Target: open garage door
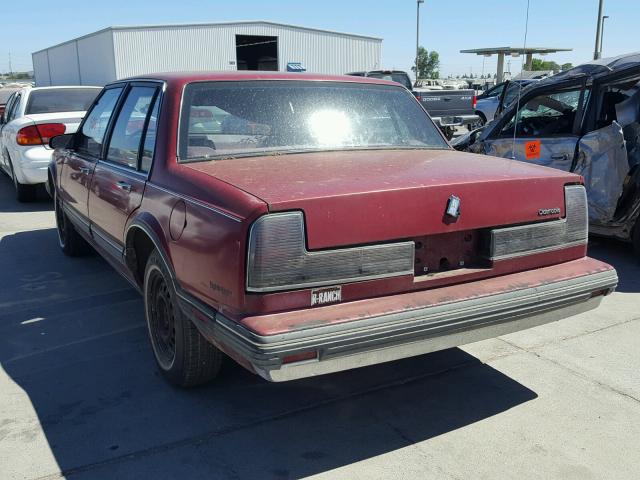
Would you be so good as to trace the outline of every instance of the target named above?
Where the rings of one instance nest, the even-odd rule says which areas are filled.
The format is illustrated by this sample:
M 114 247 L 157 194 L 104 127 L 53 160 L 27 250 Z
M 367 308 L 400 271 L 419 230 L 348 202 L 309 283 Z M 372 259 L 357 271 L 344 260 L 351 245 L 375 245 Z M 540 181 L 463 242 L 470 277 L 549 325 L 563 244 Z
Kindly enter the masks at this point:
M 278 37 L 270 36 L 236 35 L 236 44 L 237 70 L 278 71 Z

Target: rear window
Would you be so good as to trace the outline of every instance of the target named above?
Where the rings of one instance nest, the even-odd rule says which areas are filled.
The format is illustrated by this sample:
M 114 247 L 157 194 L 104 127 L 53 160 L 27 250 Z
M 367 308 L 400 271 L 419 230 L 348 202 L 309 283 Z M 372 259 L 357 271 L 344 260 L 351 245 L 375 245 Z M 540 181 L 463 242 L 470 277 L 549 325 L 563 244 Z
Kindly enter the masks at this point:
M 79 88 L 77 89 L 66 88 L 62 89 L 53 89 L 35 90 L 30 93 L 26 109 L 26 115 L 33 114 L 64 112 L 86 111 L 100 92 L 100 89 L 96 89 Z
M 395 86 L 326 82 L 271 81 L 248 81 L 244 82 L 211 82 L 193 83 L 186 86 L 181 113 L 179 153 L 181 161 L 190 161 L 310 151 L 364 149 L 442 149 L 448 146 L 432 122 L 410 92 Z
M 6 104 L 9 98 L 14 92 L 18 90 L 19 89 L 5 88 L 0 88 L 0 105 Z
M 411 81 L 405 73 L 395 73 L 391 72 L 387 73 L 383 72 L 369 72 L 366 76 L 373 78 L 380 79 L 397 82 L 411 90 Z

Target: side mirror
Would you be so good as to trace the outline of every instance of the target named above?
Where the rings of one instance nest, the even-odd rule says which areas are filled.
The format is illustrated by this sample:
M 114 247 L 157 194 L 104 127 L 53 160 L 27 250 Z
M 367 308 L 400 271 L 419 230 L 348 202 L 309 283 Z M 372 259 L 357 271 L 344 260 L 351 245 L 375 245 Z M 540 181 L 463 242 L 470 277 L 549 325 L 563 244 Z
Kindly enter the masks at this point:
M 67 148 L 71 145 L 74 134 L 65 134 L 59 135 L 54 137 L 49 140 L 49 146 L 53 149 L 63 149 Z

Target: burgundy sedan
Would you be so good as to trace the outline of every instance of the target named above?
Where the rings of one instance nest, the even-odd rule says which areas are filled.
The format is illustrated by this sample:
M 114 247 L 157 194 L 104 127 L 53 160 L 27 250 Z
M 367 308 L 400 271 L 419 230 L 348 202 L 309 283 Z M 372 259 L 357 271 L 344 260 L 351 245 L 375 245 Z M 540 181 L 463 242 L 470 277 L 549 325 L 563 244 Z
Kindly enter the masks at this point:
M 51 143 L 56 149 L 49 173 L 49 187 L 54 196 L 60 247 L 67 255 L 79 255 L 89 243 L 143 294 L 149 335 L 159 368 L 172 383 L 185 387 L 215 378 L 225 354 L 269 381 L 284 381 L 380 363 L 460 345 L 561 319 L 596 307 L 618 284 L 614 268 L 586 256 L 588 228 L 585 190 L 580 176 L 535 165 L 453 151 L 411 92 L 397 84 L 371 78 L 274 73 L 221 73 L 162 74 L 118 81 L 106 86 L 89 111 L 76 134 L 57 137 Z

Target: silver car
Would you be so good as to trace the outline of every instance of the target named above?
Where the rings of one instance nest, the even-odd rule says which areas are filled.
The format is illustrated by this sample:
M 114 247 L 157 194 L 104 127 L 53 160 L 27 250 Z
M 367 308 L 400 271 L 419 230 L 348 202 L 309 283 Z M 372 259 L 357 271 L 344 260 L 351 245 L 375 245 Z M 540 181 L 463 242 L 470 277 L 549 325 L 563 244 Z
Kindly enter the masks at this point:
M 479 127 L 495 117 L 505 86 L 507 87 L 504 100 L 504 107 L 508 106 L 511 102 L 517 98 L 519 92 L 527 86 L 535 82 L 537 80 L 514 80 L 516 81 L 503 82 L 496 85 L 477 97 L 476 113 L 480 118 Z

